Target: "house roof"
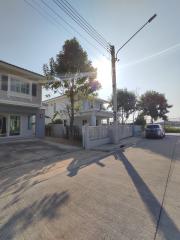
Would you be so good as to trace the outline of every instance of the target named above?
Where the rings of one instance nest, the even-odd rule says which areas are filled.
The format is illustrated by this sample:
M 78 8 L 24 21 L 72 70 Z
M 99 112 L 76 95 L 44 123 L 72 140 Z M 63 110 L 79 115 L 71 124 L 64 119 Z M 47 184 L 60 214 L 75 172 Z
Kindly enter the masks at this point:
M 65 93 L 64 95 L 59 96 L 45 100 L 44 99 L 43 103 L 48 103 L 52 101 L 64 98 L 66 98 L 66 97 Z M 104 103 L 110 103 L 108 101 L 100 98 L 96 98 L 95 96 L 95 99 Z
M 37 78 L 37 77 L 41 79 L 45 77 L 44 76 L 40 74 L 29 70 L 15 65 L 9 63 L 4 61 L 0 60 L 0 67 L 3 67 L 8 68 L 12 70 L 15 70 L 21 72 L 21 73 L 26 75 L 30 75 Z
M 66 96 L 67 95 L 62 95 L 60 96 L 54 97 L 43 101 L 43 103 L 47 103 L 55 100 L 65 98 Z

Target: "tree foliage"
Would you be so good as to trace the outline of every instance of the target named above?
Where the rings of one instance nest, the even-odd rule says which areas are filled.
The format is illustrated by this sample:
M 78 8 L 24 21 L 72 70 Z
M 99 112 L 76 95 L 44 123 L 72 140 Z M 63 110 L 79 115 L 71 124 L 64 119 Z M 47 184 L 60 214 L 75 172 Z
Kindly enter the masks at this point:
M 143 114 L 139 114 L 136 119 L 134 123 L 135 125 L 139 125 L 144 127 L 146 125 L 146 121 Z
M 72 38 L 74 39 L 66 40 L 63 46 L 61 51 L 56 55 L 56 59 L 50 57 L 49 63 L 43 66 L 44 73 L 48 80 L 45 86 L 48 89 L 54 90 L 54 93 L 58 91 L 61 95 L 65 94 L 68 98 L 70 100 L 66 107 L 67 112 L 70 119 L 70 126 L 73 126 L 76 107 L 75 108 L 76 103 L 79 99 L 86 98 L 89 96 L 96 95 L 97 91 L 101 86 L 99 82 L 95 80 L 97 71 L 92 65 L 91 61 L 88 60 L 87 54 L 76 39 L 77 38 Z
M 137 99 L 135 93 L 127 90 L 128 89 L 117 89 L 117 109 L 120 120 L 121 123 L 124 124 L 132 113 L 136 110 L 136 105 Z M 113 99 L 112 98 L 111 101 L 111 105 L 113 101 Z
M 166 119 L 168 118 L 166 114 L 170 111 L 167 110 L 173 106 L 171 105 L 169 105 L 166 98 L 165 99 L 165 95 L 155 91 L 148 91 L 140 97 L 140 100 L 138 104 L 139 110 L 141 110 L 144 116 L 150 116 L 151 118 L 151 122 L 160 118 L 164 120 L 168 120 Z

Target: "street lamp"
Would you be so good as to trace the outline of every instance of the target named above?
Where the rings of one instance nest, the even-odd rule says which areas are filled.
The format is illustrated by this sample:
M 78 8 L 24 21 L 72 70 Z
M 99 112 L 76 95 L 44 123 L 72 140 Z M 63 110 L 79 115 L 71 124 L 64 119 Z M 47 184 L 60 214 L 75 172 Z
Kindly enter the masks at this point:
M 112 74 L 112 80 L 113 96 L 113 116 L 114 122 L 116 125 L 117 121 L 117 98 L 116 81 L 116 61 L 119 61 L 117 57 L 118 54 L 121 49 L 138 33 L 148 24 L 152 22 L 152 20 L 158 15 L 154 14 L 144 25 L 129 38 L 117 51 L 115 55 L 115 47 L 114 45 L 110 45 L 111 55 Z

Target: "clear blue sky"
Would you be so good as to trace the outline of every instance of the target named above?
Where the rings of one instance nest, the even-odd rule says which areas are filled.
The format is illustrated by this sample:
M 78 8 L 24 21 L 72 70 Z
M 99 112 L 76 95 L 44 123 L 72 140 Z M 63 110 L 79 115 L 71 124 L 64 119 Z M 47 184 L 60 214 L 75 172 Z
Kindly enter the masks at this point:
M 180 30 L 179 26 L 180 10 L 180 0 L 174 0 L 169 1 L 159 0 L 90 0 L 71 0 L 70 3 L 110 42 L 118 48 L 143 24 L 155 13 L 157 13 L 157 18 L 137 35 L 119 54 L 120 61 L 117 67 L 117 86 L 120 88 L 126 88 L 136 91 L 140 94 L 150 89 L 165 93 L 169 103 L 175 105 L 171 110 L 170 117 L 180 117 Z M 48 62 L 48 59 L 56 54 L 61 48 L 65 40 L 76 36 L 94 64 L 101 61 L 102 57 L 97 50 L 92 47 L 82 38 L 63 23 L 59 22 L 69 31 L 67 33 L 62 26 L 58 27 L 49 22 L 22 0 L 0 0 L 0 59 L 29 69 L 37 72 L 42 73 L 42 65 Z M 110 73 L 106 70 L 103 72 L 107 75 L 102 82 L 103 87 L 100 92 L 100 96 L 106 98 L 111 95 L 111 84 Z M 66 16 L 58 10 L 62 16 L 87 38 L 92 44 L 98 45 L 81 30 Z M 26 0 L 35 4 L 41 4 L 41 0 Z M 57 10 L 53 4 L 52 0 L 44 0 Z M 106 52 L 100 47 L 101 51 Z

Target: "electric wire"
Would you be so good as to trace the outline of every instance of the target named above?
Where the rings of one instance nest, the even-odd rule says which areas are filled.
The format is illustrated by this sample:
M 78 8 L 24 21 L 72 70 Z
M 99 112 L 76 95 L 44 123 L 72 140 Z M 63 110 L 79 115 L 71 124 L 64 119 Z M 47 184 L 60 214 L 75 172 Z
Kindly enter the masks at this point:
M 24 0 L 24 2 L 28 5 L 40 15 L 47 21 L 48 21 L 52 22 L 50 23 L 54 25 L 55 23 L 59 25 L 59 23 L 55 22 L 55 21 L 54 19 L 54 23 L 51 18 L 48 17 L 47 19 L 47 17 L 44 13 L 44 12 L 41 11 L 32 4 L 32 1 L 31 3 L 27 1 L 29 0 Z M 69 31 L 68 30 L 64 28 L 65 31 Z M 59 28 L 60 27 L 56 26 L 58 29 L 59 31 Z M 61 25 L 62 27 L 64 26 L 62 25 Z M 48 15 L 47 12 L 46 14 Z
M 98 48 L 93 44 L 79 32 L 70 24 L 61 16 L 51 7 L 43 0 L 40 1 L 52 12 L 62 21 L 67 25 L 74 31 L 82 38 L 90 45 L 96 49 L 99 53 L 106 57 L 105 54 L 102 53 L 99 49 L 100 48 Z
M 82 23 L 83 21 L 85 25 L 91 29 L 91 31 L 92 31 L 100 37 L 98 38 L 100 38 L 108 45 L 110 45 L 108 41 L 99 33 L 97 31 L 91 24 L 89 24 L 83 16 L 79 14 L 77 10 L 66 0 L 60 0 L 63 1 L 66 6 L 68 5 L 71 10 L 76 14 L 76 17 L 77 15 L 80 20 L 81 18 Z
M 59 30 L 60 30 L 59 26 L 61 26 L 65 31 L 71 35 L 72 35 L 72 32 L 71 32 L 66 28 L 53 16 L 46 10 L 38 3 L 33 0 L 34 4 L 38 5 L 38 8 L 31 3 L 27 0 L 24 0 L 24 2 L 28 5 L 34 10 L 42 17 L 48 21 Z M 74 31 L 82 38 L 92 47 L 98 51 L 101 55 L 105 57 L 109 60 L 110 60 L 108 56 L 104 53 L 96 46 L 89 41 L 80 33 L 64 19 L 53 9 L 47 4 L 42 0 L 41 1 L 46 7 L 47 8 L 51 10 L 57 17 L 67 25 Z M 44 15 L 44 10 L 47 13 L 45 14 Z M 41 9 L 42 11 L 39 10 Z
M 58 22 L 56 18 L 53 17 L 55 16 L 50 15 L 46 9 L 42 8 L 42 6 L 38 3 L 33 0 L 31 2 L 31 3 L 27 1 L 29 0 L 24 0 L 28 5 L 36 11 L 44 18 L 48 21 L 49 20 L 53 25 L 55 24 L 57 25 L 55 25 L 58 30 L 60 31 L 59 25 L 68 33 L 71 35 L 72 35 L 72 33 L 66 29 L 63 25 Z M 38 8 L 33 5 L 32 2 L 34 2 L 37 6 L 38 4 Z M 45 11 L 47 15 L 44 14 L 44 10 Z
M 64 2 L 57 0 L 53 0 L 54 3 L 63 11 L 74 21 L 90 36 L 99 44 L 109 52 L 110 52 L 109 45 L 108 43 L 107 43 L 103 40 L 96 34 L 85 24 L 82 21 L 78 15 L 77 17 L 77 14 L 72 11 L 67 5 L 63 5 L 64 3 Z

